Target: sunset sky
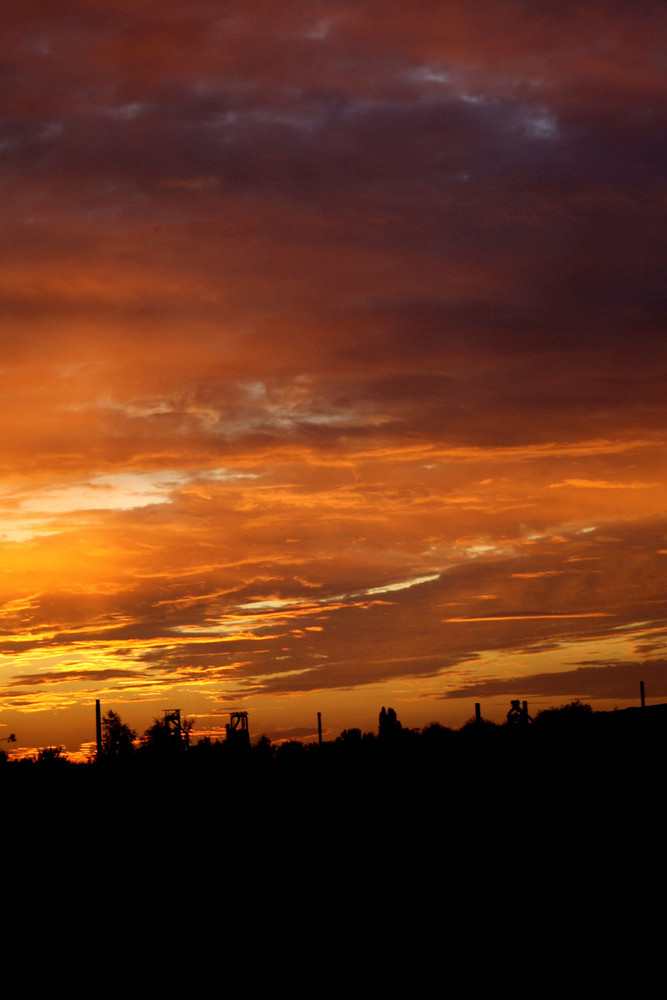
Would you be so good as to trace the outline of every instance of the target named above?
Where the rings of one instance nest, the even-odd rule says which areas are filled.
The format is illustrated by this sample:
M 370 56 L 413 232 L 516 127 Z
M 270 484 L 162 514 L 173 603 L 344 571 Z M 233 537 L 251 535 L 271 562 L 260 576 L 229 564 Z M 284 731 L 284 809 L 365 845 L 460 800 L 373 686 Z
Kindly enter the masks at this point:
M 376 729 L 380 706 L 392 705 L 404 725 L 463 724 L 480 701 L 484 716 L 502 722 L 512 698 L 528 699 L 531 712 L 578 697 L 601 709 L 637 704 L 642 678 L 650 701 L 667 701 L 667 561 L 665 187 L 667 148 L 667 8 L 662 0 L 414 0 L 253 0 L 17 0 L 0 11 L 4 112 L 0 127 L 3 250 L 0 270 L 2 433 L 0 495 L 0 738 L 15 731 L 18 751 L 56 743 L 75 754 L 93 741 L 95 698 L 141 732 L 168 707 L 195 717 L 194 735 L 220 735 L 232 709 L 248 710 L 252 737 L 307 739 L 315 734 L 317 710 L 330 739 L 346 728 Z

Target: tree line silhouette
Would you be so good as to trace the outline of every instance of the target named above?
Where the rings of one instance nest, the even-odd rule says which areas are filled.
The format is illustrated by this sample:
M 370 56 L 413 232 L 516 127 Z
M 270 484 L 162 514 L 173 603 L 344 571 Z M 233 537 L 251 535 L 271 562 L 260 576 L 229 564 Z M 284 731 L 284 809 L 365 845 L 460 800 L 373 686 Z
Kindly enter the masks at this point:
M 569 852 L 574 856 L 583 842 L 629 844 L 641 837 L 643 851 L 648 831 L 662 829 L 662 793 L 667 745 L 667 705 L 597 713 L 589 705 L 577 701 L 535 713 L 514 712 L 501 724 L 475 717 L 457 729 L 435 722 L 418 729 L 402 725 L 393 708 L 382 708 L 375 731 L 348 728 L 333 739 L 271 741 L 265 733 L 252 741 L 232 736 L 195 738 L 193 720 L 168 712 L 139 735 L 112 709 L 101 718 L 101 751 L 85 763 L 70 762 L 60 747 L 45 747 L 27 759 L 1 759 L 0 792 L 7 815 L 49 831 L 64 822 L 70 831 L 86 830 L 114 856 L 119 854 L 133 864 L 160 843 L 180 853 L 188 843 L 196 856 L 207 844 L 226 845 L 226 850 L 244 857 L 252 847 L 253 858 L 276 857 L 274 844 L 298 866 L 309 856 L 357 866 L 390 843 L 394 852 L 419 858 L 428 849 L 436 859 L 445 849 L 455 870 L 458 858 L 466 857 L 469 871 L 489 857 L 501 857 L 505 869 Z
M 60 747 L 45 747 L 32 756 L 13 761 L 1 750 L 0 763 L 4 768 L 52 770 L 65 768 L 128 772 L 150 768 L 178 768 L 192 773 L 219 768 L 228 772 L 296 775 L 313 770 L 359 774 L 369 769 L 429 773 L 446 768 L 450 782 L 459 774 L 469 780 L 475 771 L 487 774 L 527 775 L 540 770 L 587 768 L 595 761 L 600 770 L 618 769 L 640 760 L 644 772 L 663 764 L 667 735 L 667 705 L 606 712 L 594 712 L 590 705 L 577 701 L 539 711 L 532 719 L 516 700 L 502 725 L 475 717 L 456 730 L 435 721 L 420 729 L 403 727 L 393 708 L 381 707 L 377 732 L 363 732 L 357 728 L 344 729 L 336 739 L 323 741 L 271 740 L 264 734 L 251 744 L 246 732 L 227 727 L 227 739 L 193 738 L 194 720 L 181 716 L 178 710 L 166 711 L 162 719 L 156 718 L 141 737 L 111 708 L 102 718 L 100 750 L 84 764 L 71 762 Z

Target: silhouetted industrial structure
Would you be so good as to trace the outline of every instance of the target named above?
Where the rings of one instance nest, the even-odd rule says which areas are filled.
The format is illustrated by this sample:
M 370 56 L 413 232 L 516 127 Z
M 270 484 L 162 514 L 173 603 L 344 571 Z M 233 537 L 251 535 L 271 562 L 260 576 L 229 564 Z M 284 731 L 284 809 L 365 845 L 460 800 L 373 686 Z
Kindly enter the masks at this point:
M 230 716 L 230 723 L 226 724 L 226 739 L 231 748 L 242 750 L 250 749 L 250 740 L 248 724 L 248 713 L 245 711 L 233 711 Z
M 181 714 L 180 709 L 171 709 L 169 710 L 164 710 L 164 724 L 170 736 L 176 739 L 181 739 L 182 735 Z
M 511 700 L 511 707 L 507 715 L 507 723 L 510 725 L 527 725 L 533 721 L 528 712 L 527 702 L 525 701 L 521 704 L 520 700 Z

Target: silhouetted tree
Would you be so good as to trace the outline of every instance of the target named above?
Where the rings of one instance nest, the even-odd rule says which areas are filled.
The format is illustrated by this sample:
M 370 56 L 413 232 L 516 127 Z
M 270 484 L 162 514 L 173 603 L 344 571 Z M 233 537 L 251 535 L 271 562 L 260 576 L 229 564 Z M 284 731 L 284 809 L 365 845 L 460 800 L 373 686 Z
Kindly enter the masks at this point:
M 195 722 L 194 718 L 184 717 L 181 722 L 181 728 L 182 738 L 185 748 L 187 750 L 190 746 L 191 733 Z
M 223 741 L 213 739 L 207 735 L 198 739 L 196 743 L 192 744 L 189 748 L 191 753 L 196 754 L 201 758 L 219 754 L 223 750 L 225 745 Z
M 491 733 L 496 731 L 501 727 L 491 720 L 481 718 L 471 717 L 459 729 L 459 733 Z
M 506 727 L 497 724 L 490 720 L 473 718 L 468 720 L 457 732 L 457 744 L 462 751 L 468 764 L 478 763 L 484 759 L 491 766 L 496 766 L 500 762 L 496 752 L 500 749 L 503 734 L 506 733 Z
M 172 748 L 174 743 L 170 729 L 166 722 L 163 720 L 155 718 L 153 724 L 145 730 L 142 739 L 142 749 L 157 754 L 169 752 Z
M 421 730 L 421 737 L 424 747 L 431 752 L 435 752 L 446 745 L 450 746 L 453 740 L 453 730 L 436 722 L 432 722 Z
M 537 714 L 534 721 L 540 728 L 566 732 L 580 731 L 589 727 L 593 720 L 594 714 L 589 704 L 576 700 L 563 705 L 543 710 Z
M 303 755 L 305 751 L 305 746 L 301 741 L 293 740 L 288 740 L 278 745 L 276 753 L 277 758 L 282 763 L 295 761 L 300 759 Z
M 401 724 L 397 717 L 396 713 L 392 707 L 386 709 L 383 705 L 379 717 L 379 737 L 384 740 L 393 739 L 401 732 L 402 728 Z
M 155 719 L 152 725 L 146 730 L 142 739 L 142 749 L 151 753 L 159 755 L 171 755 L 182 752 L 188 749 L 190 741 L 190 736 L 194 723 L 194 719 L 183 718 L 178 720 L 178 724 L 175 724 L 175 718 L 173 713 L 167 712 L 163 719 Z
M 68 759 L 63 755 L 63 748 L 60 746 L 44 747 L 38 751 L 36 760 L 37 764 L 48 767 L 65 765 L 69 763 Z
M 271 740 L 264 734 L 263 734 L 252 747 L 252 752 L 254 757 L 259 760 L 266 761 L 271 760 L 274 754 L 274 749 Z
M 342 731 L 336 742 L 343 744 L 348 747 L 353 747 L 361 744 L 362 734 L 360 728 L 353 728 L 349 729 L 346 729 Z
M 107 713 L 102 719 L 102 752 L 105 758 L 110 759 L 126 758 L 134 751 L 134 742 L 137 737 L 136 732 L 123 723 L 119 715 L 112 710 Z

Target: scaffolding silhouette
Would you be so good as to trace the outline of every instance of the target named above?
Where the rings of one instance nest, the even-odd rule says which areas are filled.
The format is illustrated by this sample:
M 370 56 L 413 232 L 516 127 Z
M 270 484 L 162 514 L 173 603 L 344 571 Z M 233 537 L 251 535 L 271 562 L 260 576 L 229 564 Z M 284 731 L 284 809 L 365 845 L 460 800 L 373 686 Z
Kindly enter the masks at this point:
M 180 708 L 164 710 L 163 726 L 165 730 L 167 742 L 168 744 L 188 749 L 190 741 L 190 732 L 192 725 L 192 721 L 182 717 Z
M 230 716 L 230 723 L 226 724 L 226 739 L 231 748 L 235 749 L 244 750 L 250 748 L 250 741 L 248 723 L 248 713 L 245 711 L 233 711 Z

